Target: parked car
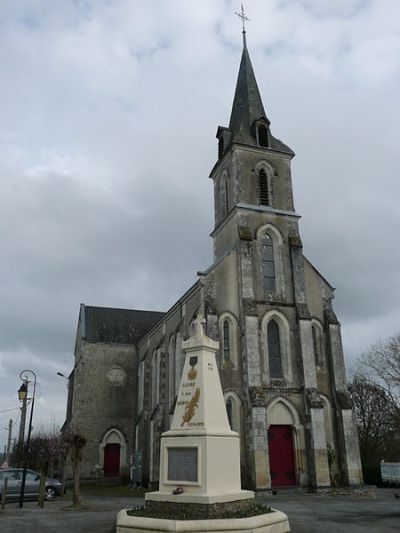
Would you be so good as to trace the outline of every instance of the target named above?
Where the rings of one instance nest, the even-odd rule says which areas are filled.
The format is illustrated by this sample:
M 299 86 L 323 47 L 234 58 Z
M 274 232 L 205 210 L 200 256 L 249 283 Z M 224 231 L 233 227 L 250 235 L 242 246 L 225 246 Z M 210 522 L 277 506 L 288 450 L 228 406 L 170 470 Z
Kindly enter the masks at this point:
M 4 479 L 8 477 L 6 499 L 19 499 L 22 481 L 23 469 L 21 468 L 13 468 L 9 467 L 7 468 L 0 469 L 0 497 L 2 497 L 3 485 Z M 39 494 L 40 474 L 31 470 L 27 470 L 26 475 L 24 499 L 37 499 Z M 47 478 L 45 484 L 45 499 L 49 501 L 54 499 L 57 495 L 61 495 L 62 491 L 62 483 L 54 479 Z

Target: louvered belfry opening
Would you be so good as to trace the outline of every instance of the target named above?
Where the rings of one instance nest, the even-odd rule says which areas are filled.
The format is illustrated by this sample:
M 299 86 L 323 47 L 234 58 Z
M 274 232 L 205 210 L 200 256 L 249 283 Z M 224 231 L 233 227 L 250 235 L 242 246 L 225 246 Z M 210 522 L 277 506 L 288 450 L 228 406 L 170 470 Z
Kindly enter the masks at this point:
M 223 155 L 224 151 L 224 142 L 222 137 L 220 137 L 218 141 L 218 159 L 221 159 Z
M 260 205 L 264 205 L 269 206 L 270 204 L 269 191 L 268 184 L 268 180 L 266 172 L 263 168 L 259 172 L 259 183 L 260 201 Z
M 264 147 L 268 147 L 268 132 L 266 127 L 262 125 L 258 127 L 258 140 L 259 146 Z

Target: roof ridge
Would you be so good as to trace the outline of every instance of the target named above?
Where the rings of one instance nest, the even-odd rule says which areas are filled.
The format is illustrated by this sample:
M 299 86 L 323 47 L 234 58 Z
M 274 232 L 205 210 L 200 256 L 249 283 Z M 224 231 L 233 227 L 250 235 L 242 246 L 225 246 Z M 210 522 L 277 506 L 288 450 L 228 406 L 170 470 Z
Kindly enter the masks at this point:
M 165 314 L 165 311 L 148 310 L 142 309 L 123 308 L 115 307 L 103 306 L 99 306 L 89 305 L 83 304 L 85 309 L 107 309 L 117 311 L 131 311 L 145 313 L 154 313 Z

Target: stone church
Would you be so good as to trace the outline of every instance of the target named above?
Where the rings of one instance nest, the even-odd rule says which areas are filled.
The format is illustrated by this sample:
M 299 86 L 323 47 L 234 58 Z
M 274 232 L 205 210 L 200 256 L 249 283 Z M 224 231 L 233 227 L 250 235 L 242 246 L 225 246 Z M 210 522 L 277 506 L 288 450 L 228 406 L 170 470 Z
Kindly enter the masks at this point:
M 273 136 L 253 71 L 244 33 L 244 44 L 229 125 L 217 128 L 218 158 L 210 173 L 214 188 L 214 228 L 212 232 L 214 261 L 208 269 L 198 273 L 198 280 L 166 313 L 81 306 L 77 330 L 74 368 L 70 376 L 67 415 L 63 430 L 78 430 L 87 436 L 83 469 L 83 478 L 110 478 L 127 472 L 133 455 L 142 455 L 142 484 L 153 485 L 158 481 L 160 435 L 170 426 L 184 361 L 182 341 L 188 338 L 194 317 L 200 313 L 206 319 L 206 334 L 219 342 L 218 364 L 230 426 L 240 434 L 242 483 L 245 488 L 262 489 L 279 486 L 329 487 L 333 483 L 356 485 L 362 483 L 362 477 L 357 433 L 347 388 L 340 325 L 332 307 L 334 289 L 304 255 L 293 198 L 291 161 L 295 154 L 287 145 Z

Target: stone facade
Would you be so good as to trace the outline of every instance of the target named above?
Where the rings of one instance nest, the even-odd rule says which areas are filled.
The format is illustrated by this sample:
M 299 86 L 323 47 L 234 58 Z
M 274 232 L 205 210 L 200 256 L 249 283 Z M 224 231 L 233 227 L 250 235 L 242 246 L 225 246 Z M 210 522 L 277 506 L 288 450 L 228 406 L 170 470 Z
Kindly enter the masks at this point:
M 81 304 L 75 348 L 75 361 L 74 368 L 69 378 L 69 390 L 66 422 L 63 427 L 63 431 L 79 432 L 87 438 L 81 470 L 82 478 L 86 480 L 98 480 L 104 478 L 104 465 L 107 460 L 107 454 L 111 452 L 111 467 L 119 470 L 109 477 L 129 476 L 129 461 L 134 445 L 133 415 L 136 401 L 136 340 L 155 323 L 163 314 L 90 307 Z M 112 455 L 113 448 L 117 453 Z M 70 464 L 67 472 L 70 474 Z
M 122 420 L 128 447 L 142 452 L 143 462 L 143 482 L 155 486 L 158 480 L 160 434 L 169 429 L 184 359 L 181 342 L 188 338 L 193 319 L 200 311 L 206 320 L 206 334 L 221 344 L 217 359 L 231 427 L 240 434 L 242 481 L 245 488 L 264 489 L 279 485 L 301 485 L 313 489 L 330 486 L 333 478 L 344 484 L 356 485 L 362 482 L 357 435 L 347 391 L 340 326 L 332 307 L 334 289 L 305 257 L 294 206 L 291 173 L 292 150 L 272 135 L 269 120 L 265 113 L 246 46 L 244 47 L 229 127 L 218 127 L 219 157 L 210 174 L 214 187 L 215 227 L 213 231 L 214 261 L 208 270 L 198 273 L 198 280 L 179 300 L 129 347 L 116 352 L 113 346 L 83 346 L 75 368 L 75 380 L 84 388 L 85 378 L 79 367 L 98 353 L 98 365 L 118 352 L 119 362 L 130 373 L 117 417 L 107 410 L 103 431 L 115 421 Z M 75 383 L 72 419 L 85 411 L 84 396 L 79 396 Z M 110 388 L 101 392 L 110 404 L 118 393 Z M 277 449 L 286 462 L 285 470 L 279 471 L 276 457 Z M 93 448 L 102 439 L 97 429 L 93 434 Z M 328 457 L 329 448 L 337 459 L 329 466 Z M 277 439 L 283 439 L 277 448 Z

